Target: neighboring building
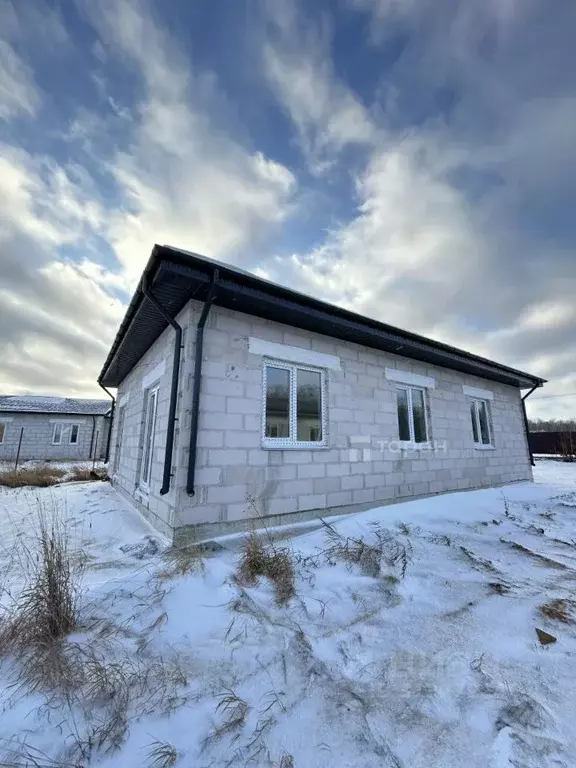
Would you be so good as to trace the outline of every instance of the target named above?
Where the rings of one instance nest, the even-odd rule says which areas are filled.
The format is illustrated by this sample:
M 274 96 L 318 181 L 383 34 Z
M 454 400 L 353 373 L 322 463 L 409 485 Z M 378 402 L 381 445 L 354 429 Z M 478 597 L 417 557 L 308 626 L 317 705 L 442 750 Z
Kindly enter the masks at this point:
M 20 395 L 0 395 L 0 460 L 15 460 L 20 446 L 19 460 L 76 460 L 80 461 L 104 457 L 110 422 L 111 401 Z
M 225 265 L 166 246 L 155 247 L 101 373 L 100 385 L 118 388 L 109 473 L 116 488 L 129 499 L 161 530 L 177 539 L 244 528 L 258 520 L 270 524 L 367 508 L 392 500 L 532 479 L 521 390 L 543 385 L 542 379 L 322 302 Z

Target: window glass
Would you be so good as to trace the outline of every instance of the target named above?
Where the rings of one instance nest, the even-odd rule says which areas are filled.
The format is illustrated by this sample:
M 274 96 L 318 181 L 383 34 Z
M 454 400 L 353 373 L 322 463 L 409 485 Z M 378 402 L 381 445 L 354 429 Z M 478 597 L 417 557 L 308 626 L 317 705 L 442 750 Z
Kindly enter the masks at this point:
M 410 441 L 410 430 L 408 404 L 408 390 L 401 388 L 397 389 L 397 406 L 399 430 L 399 439 L 402 441 Z
M 267 366 L 266 373 L 266 414 L 265 433 L 266 437 L 285 438 L 290 437 L 290 371 L 286 369 Z
M 149 392 L 147 400 L 147 406 L 145 432 L 143 461 L 142 466 L 142 481 L 147 485 L 150 480 L 154 441 L 156 410 L 157 390 L 153 390 Z
M 307 442 L 322 442 L 321 383 L 321 372 L 302 369 L 297 369 L 297 440 Z
M 410 392 L 412 400 L 412 407 L 414 430 L 414 442 L 421 443 L 426 442 L 427 438 L 426 431 L 426 425 L 424 399 L 424 391 L 417 389 L 411 389 Z
M 481 439 L 482 444 L 486 445 L 490 444 L 490 436 L 489 427 L 487 406 L 486 401 L 478 401 L 479 420 Z
M 282 447 L 298 446 L 304 443 L 316 443 L 325 444 L 326 434 L 324 399 L 325 378 L 322 371 L 296 365 L 267 363 L 265 367 L 265 404 L 263 418 L 264 440 L 282 440 Z
M 62 439 L 62 424 L 54 424 L 53 439 L 53 443 L 56 444 L 60 444 Z
M 472 426 L 473 434 L 473 439 L 475 443 L 479 442 L 478 430 L 477 417 L 477 405 L 475 401 L 471 401 L 470 405 Z
M 70 437 L 70 443 L 73 444 L 78 444 L 79 425 L 75 424 L 71 426 Z
M 4 422 L 0 422 L 0 443 L 3 443 L 4 441 L 6 430 L 6 423 Z

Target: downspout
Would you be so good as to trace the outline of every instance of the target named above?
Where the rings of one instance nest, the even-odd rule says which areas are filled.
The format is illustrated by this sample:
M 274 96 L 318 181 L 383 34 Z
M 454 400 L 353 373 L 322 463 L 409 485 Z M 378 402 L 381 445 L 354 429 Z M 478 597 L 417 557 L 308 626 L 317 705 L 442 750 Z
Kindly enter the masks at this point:
M 215 297 L 218 278 L 218 269 L 214 269 L 209 290 L 197 326 L 196 333 L 195 356 L 194 370 L 190 435 L 187 480 L 187 493 L 192 496 L 195 494 L 195 477 L 197 446 L 198 423 L 202 366 L 204 328 L 210 309 Z
M 165 450 L 162 486 L 160 490 L 160 496 L 169 493 L 170 486 L 176 413 L 182 341 L 182 328 L 151 292 L 148 285 L 145 273 L 142 280 L 142 290 L 143 294 L 163 317 L 172 327 L 175 332 L 172 376 Z
M 526 437 L 528 449 L 531 465 L 535 467 L 535 463 L 529 437 L 529 427 L 525 403 L 525 400 L 542 384 L 535 384 L 532 388 L 528 393 L 521 398 L 525 430 Z
M 111 399 L 112 401 L 110 417 L 110 423 L 108 435 L 106 445 L 105 458 L 103 462 L 107 464 L 109 460 L 111 439 L 113 424 L 113 420 L 115 412 L 115 405 L 116 401 L 114 397 L 104 385 L 99 381 L 98 382 L 99 386 L 102 388 Z
M 96 426 L 96 416 L 92 414 L 93 423 L 89 453 L 88 459 L 91 459 L 94 446 L 94 438 Z

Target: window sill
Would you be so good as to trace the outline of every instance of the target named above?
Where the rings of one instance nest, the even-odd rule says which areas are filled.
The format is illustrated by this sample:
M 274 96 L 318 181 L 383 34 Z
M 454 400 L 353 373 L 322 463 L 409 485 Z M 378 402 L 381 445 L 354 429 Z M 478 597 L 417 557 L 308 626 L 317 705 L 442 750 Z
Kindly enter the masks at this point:
M 328 450 L 329 446 L 323 443 L 319 444 L 310 443 L 292 444 L 282 444 L 280 443 L 276 444 L 269 442 L 261 443 L 261 449 L 264 450 L 280 451 L 289 450 L 287 451 L 302 450 L 306 451 L 310 450 L 314 451 L 319 450 Z
M 486 450 L 495 450 L 495 446 L 494 445 L 482 444 L 475 444 L 474 447 L 475 450 L 485 451 Z

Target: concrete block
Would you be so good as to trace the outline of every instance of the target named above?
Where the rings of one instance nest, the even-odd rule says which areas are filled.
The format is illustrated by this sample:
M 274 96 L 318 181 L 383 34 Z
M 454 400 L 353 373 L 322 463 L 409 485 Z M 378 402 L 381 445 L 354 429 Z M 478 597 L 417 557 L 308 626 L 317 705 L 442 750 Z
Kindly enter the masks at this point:
M 355 490 L 360 489 L 364 487 L 364 476 L 360 474 L 356 475 L 344 476 L 341 479 L 341 488 L 344 490 Z
M 262 406 L 260 399 L 256 400 L 251 400 L 243 398 L 229 397 L 226 400 L 226 412 L 233 414 L 235 413 L 240 414 L 260 414 Z
M 340 479 L 335 477 L 325 477 L 314 479 L 313 484 L 314 493 L 322 493 L 335 492 L 341 489 Z
M 246 490 L 245 485 L 237 485 L 233 486 L 209 486 L 207 492 L 207 498 L 208 504 L 215 503 L 222 503 L 226 504 L 239 503 L 245 503 Z
M 314 494 L 310 495 L 298 496 L 298 510 L 301 511 L 313 509 L 317 509 L 321 510 L 326 508 L 326 494 Z
M 216 449 L 208 450 L 208 457 L 209 465 L 213 466 L 246 465 L 248 458 L 248 453 L 246 450 L 232 449 L 224 449 L 220 450 Z
M 236 431 L 227 430 L 223 436 L 225 446 L 232 448 L 244 448 L 248 449 L 253 448 L 260 447 L 261 443 L 261 437 L 259 432 Z
M 327 495 L 326 502 L 328 507 L 335 507 L 340 506 L 347 505 L 352 503 L 352 491 L 338 491 L 340 492 L 328 493 Z
M 298 478 L 318 478 L 325 477 L 326 473 L 326 469 L 325 465 L 321 464 L 300 464 L 298 467 Z

